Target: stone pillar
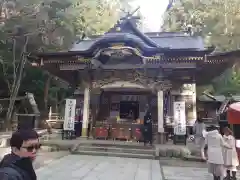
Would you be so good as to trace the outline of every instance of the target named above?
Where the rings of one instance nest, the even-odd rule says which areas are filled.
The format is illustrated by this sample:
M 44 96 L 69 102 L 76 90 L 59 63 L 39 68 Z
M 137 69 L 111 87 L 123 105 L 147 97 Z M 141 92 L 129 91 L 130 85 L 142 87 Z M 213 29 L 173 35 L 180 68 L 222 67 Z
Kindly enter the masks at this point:
M 88 87 L 86 87 L 84 91 L 84 98 L 83 113 L 82 129 L 82 137 L 87 137 L 88 131 L 89 114 L 90 98 L 90 88 Z
M 163 105 L 164 97 L 163 93 L 164 94 L 162 90 L 159 90 L 157 93 L 157 97 L 158 113 L 158 132 L 157 143 L 162 144 L 164 144 L 166 141 L 166 136 L 164 130 L 164 109 Z

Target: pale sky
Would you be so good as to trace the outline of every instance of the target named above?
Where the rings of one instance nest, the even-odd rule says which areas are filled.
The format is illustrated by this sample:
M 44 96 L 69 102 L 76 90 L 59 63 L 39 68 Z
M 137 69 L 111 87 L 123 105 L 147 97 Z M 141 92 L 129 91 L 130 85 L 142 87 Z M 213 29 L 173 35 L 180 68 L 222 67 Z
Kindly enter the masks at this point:
M 130 4 L 132 5 L 135 7 L 136 7 L 140 6 L 140 10 L 142 14 L 144 17 L 144 25 L 148 30 L 149 31 L 155 32 L 159 32 L 162 22 L 162 16 L 166 9 L 168 4 L 169 0 L 135 0 L 134 3 Z

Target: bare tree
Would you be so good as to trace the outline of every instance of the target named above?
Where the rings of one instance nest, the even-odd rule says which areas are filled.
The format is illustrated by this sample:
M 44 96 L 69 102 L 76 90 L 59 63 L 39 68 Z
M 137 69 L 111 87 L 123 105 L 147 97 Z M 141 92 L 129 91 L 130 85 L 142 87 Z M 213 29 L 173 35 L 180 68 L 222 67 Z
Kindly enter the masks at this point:
M 21 82 L 24 70 L 24 69 L 27 59 L 26 55 L 27 51 L 28 40 L 29 38 L 27 35 L 25 38 L 25 42 L 22 49 L 22 52 L 20 61 L 16 67 L 16 63 L 15 54 L 16 52 L 14 48 L 13 55 L 13 75 L 14 77 L 10 92 L 11 92 L 10 97 L 8 110 L 6 116 L 6 130 L 9 130 L 11 127 L 11 121 L 14 108 L 14 105 L 17 97 Z M 13 46 L 15 46 L 15 42 L 17 42 L 14 40 Z

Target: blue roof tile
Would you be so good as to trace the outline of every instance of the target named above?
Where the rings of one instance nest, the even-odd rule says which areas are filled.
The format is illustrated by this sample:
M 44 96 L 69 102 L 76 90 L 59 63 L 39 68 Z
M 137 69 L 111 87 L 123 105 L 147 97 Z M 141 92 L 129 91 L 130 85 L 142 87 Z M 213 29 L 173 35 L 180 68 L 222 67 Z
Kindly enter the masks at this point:
M 168 35 L 171 33 L 165 33 L 167 34 L 161 33 L 163 35 L 155 36 L 149 36 L 152 41 L 156 43 L 159 47 L 163 48 L 178 49 L 193 49 L 200 50 L 200 51 L 205 49 L 203 39 L 199 36 L 176 35 Z M 72 51 L 84 51 L 90 48 L 98 38 L 90 40 L 84 40 L 80 42 L 75 43 L 71 49 L 69 50 Z M 140 38 L 136 37 L 137 38 L 138 38 L 140 42 Z M 135 36 L 131 34 L 129 34 L 132 36 Z M 105 35 L 106 37 L 108 36 L 106 35 Z

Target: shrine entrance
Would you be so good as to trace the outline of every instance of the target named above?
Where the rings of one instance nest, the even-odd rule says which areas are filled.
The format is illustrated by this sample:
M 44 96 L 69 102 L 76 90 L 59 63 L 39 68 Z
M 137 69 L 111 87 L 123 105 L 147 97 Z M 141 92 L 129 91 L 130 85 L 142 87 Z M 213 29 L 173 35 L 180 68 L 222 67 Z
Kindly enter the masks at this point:
M 157 108 L 157 95 L 150 89 L 141 84 L 128 81 L 116 81 L 108 83 L 108 82 L 98 88 L 101 89 L 101 93 L 99 95 L 99 103 L 96 117 L 93 124 L 92 136 L 96 138 L 116 139 L 127 140 L 131 140 L 140 141 L 142 137 L 141 132 L 141 128 L 146 111 L 149 106 L 151 106 L 151 110 L 154 121 L 153 122 L 153 127 L 155 134 L 157 131 L 158 124 L 157 117 L 158 113 Z M 154 97 L 151 102 L 149 101 L 151 97 Z M 91 104 L 90 107 L 94 107 Z
M 120 113 L 120 119 L 127 119 L 131 121 L 135 120 L 139 118 L 139 102 L 137 101 L 120 101 L 120 110 L 119 115 Z
M 103 121 L 109 118 L 117 118 L 119 122 L 119 120 L 135 122 L 139 119 L 143 119 L 146 111 L 147 105 L 149 105 L 149 99 L 154 96 L 153 101 L 151 106 L 155 112 L 156 111 L 157 101 L 157 96 L 150 90 L 152 89 L 147 88 L 142 85 L 134 83 L 131 83 L 127 81 L 116 81 L 113 83 L 108 83 L 101 87 L 101 95 L 99 95 L 100 99 L 98 121 Z M 157 120 L 157 112 L 153 114 L 155 114 Z

